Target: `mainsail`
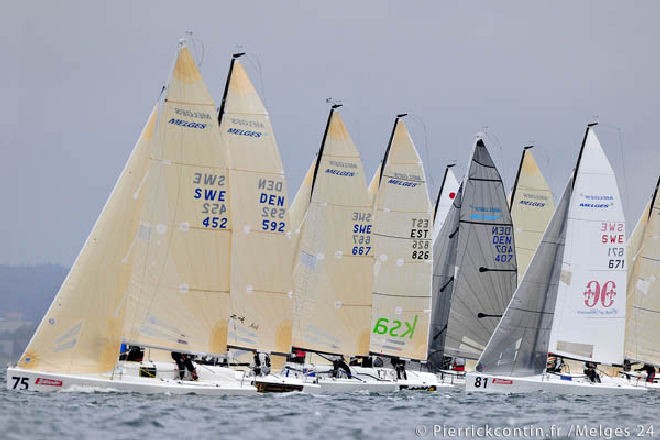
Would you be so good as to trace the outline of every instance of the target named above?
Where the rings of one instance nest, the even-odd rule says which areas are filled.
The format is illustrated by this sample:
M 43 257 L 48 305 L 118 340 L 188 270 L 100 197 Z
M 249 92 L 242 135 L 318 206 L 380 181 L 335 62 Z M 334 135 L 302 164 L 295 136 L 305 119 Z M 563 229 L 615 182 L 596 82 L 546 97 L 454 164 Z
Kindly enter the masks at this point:
M 145 199 L 141 188 L 148 164 L 150 142 L 153 135 L 156 113 L 154 108 L 125 167 L 74 264 L 18 363 L 21 368 L 61 373 L 74 372 L 107 372 L 113 369 L 117 361 L 122 333 L 124 310 L 121 304 L 128 285 L 130 273 L 129 249 L 138 227 L 138 216 Z
M 511 219 L 501 178 L 482 139 L 477 139 L 463 186 L 456 257 L 456 269 L 445 338 L 444 354 L 448 356 L 477 359 L 486 345 L 512 296 L 516 285 L 516 262 Z
M 369 336 L 370 332 L 373 252 L 371 243 L 372 211 L 359 154 L 335 106 L 330 112 L 323 141 L 317 157 L 313 178 L 310 201 L 302 228 L 296 268 L 294 272 L 294 295 L 293 346 L 314 351 L 366 356 L 369 352 Z
M 228 344 L 233 347 L 264 350 L 270 352 L 289 353 L 291 348 L 293 241 L 291 237 L 284 170 L 267 111 L 238 58 L 238 54 L 232 59 L 223 100 L 218 117 L 222 137 L 227 149 L 229 191 L 231 196 L 231 238 L 230 293 L 231 303 L 228 336 Z
M 487 346 L 479 359 L 476 370 L 485 373 L 519 377 L 538 375 L 546 371 L 549 338 L 552 327 L 564 249 L 568 209 L 572 191 L 572 177 L 560 200 L 557 208 L 547 228 L 528 268 Z
M 627 298 L 628 308 L 626 319 L 625 348 L 625 358 L 660 366 L 660 346 L 657 341 L 657 335 L 660 328 L 660 283 L 658 279 L 660 275 L 660 200 L 658 196 L 659 178 L 651 200 L 643 212 L 631 240 L 634 253 L 628 253 L 631 268 L 629 273 Z M 636 243 L 635 237 L 639 237 L 638 243 Z
M 517 262 L 518 278 L 520 282 L 532 258 L 547 226 L 555 210 L 555 206 L 552 193 L 535 160 L 530 146 L 524 148 L 511 196 L 510 205 L 511 216 L 514 227 L 516 256 Z
M 140 218 L 139 230 L 132 249 L 133 269 L 126 305 L 127 309 L 124 341 L 134 344 L 186 352 L 225 353 L 227 345 L 227 320 L 229 304 L 229 252 L 231 224 L 229 215 L 225 155 L 215 114 L 215 106 L 189 49 L 182 43 L 168 83 L 159 106 L 147 175 L 143 190 L 148 200 Z
M 549 351 L 565 357 L 611 364 L 623 362 L 623 352 L 626 303 L 625 224 L 621 199 L 612 168 L 591 126 L 587 128 L 580 152 L 569 210 L 565 247 L 553 327 L 551 334 Z
M 428 348 L 428 363 L 433 370 L 443 369 L 444 365 L 444 350 L 446 333 L 451 301 L 451 295 L 453 291 L 456 272 L 456 253 L 457 249 L 462 193 L 462 183 L 458 189 L 443 226 L 433 244 L 432 310 L 430 321 Z
M 375 353 L 412 359 L 426 360 L 432 272 L 432 228 L 431 209 L 422 162 L 403 121 L 397 116 L 386 153 L 374 179 L 378 181 L 374 204 L 373 235 L 372 243 L 376 252 L 374 268 L 372 326 L 370 350 Z
M 452 169 L 456 164 L 448 164 L 445 169 L 445 171 L 441 185 L 439 189 L 435 204 L 433 223 L 433 240 L 436 240 L 438 236 L 458 191 L 459 183 Z

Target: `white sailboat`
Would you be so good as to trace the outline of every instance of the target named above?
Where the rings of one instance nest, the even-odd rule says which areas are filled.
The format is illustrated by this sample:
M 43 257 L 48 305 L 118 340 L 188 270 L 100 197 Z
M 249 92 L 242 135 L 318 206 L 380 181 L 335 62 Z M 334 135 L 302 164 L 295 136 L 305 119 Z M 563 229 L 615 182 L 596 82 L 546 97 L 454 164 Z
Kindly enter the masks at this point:
M 514 230 L 518 280 L 520 282 L 530 262 L 555 209 L 552 192 L 538 166 L 532 152 L 532 146 L 524 147 L 509 203 Z
M 652 196 L 649 202 L 644 209 L 640 218 L 629 241 L 627 250 L 629 262 L 628 266 L 626 326 L 625 337 L 625 350 L 624 355 L 627 360 L 644 363 L 655 368 L 660 364 L 660 345 L 655 337 L 660 326 L 660 267 L 660 199 L 658 198 L 659 178 Z M 631 379 L 644 385 L 649 389 L 660 390 L 656 374 L 656 382 L 647 382 L 648 373 L 638 374 L 633 373 Z
M 359 154 L 334 104 L 329 115 L 323 140 L 315 163 L 308 205 L 301 230 L 297 264 L 294 273 L 293 347 L 333 358 L 339 355 L 349 358 L 353 356 L 368 356 L 370 336 L 373 252 L 372 235 L 372 210 Z M 398 387 L 395 382 L 377 378 L 331 377 L 332 368 L 326 366 L 313 368 L 301 365 L 300 369 L 310 369 L 304 391 L 329 393 L 359 390 L 374 391 L 396 391 Z M 292 374 L 301 373 L 293 367 L 286 370 Z M 352 367 L 355 373 L 360 368 Z
M 374 196 L 373 243 L 375 253 L 370 351 L 372 355 L 389 357 L 393 363 L 403 366 L 402 360 L 426 361 L 427 352 L 428 328 L 431 301 L 432 261 L 432 238 L 433 224 L 423 164 L 402 118 L 406 115 L 398 115 L 395 121 L 390 140 L 382 161 L 372 180 L 376 189 Z M 435 389 L 441 385 L 434 374 L 413 369 L 404 372 L 399 366 L 399 371 L 377 368 L 380 377 L 396 377 L 400 387 L 411 389 Z
M 126 166 L 76 261 L 16 367 L 8 369 L 7 388 L 43 391 L 89 389 L 152 393 L 253 394 L 257 390 L 243 381 L 241 372 L 220 368 L 198 368 L 198 381 L 180 380 L 173 361 L 118 361 L 120 342 L 165 350 L 192 353 L 225 354 L 227 345 L 229 231 L 231 226 L 225 213 L 226 197 L 225 159 L 215 118 L 215 106 L 190 52 L 182 41 L 168 83 Z M 218 212 L 212 212 L 212 203 L 218 203 Z
M 455 163 L 451 163 L 446 166 L 442 182 L 439 189 L 435 204 L 433 220 L 433 241 L 436 240 L 444 223 L 450 209 L 457 194 L 459 186 L 459 182 L 456 177 L 453 170 Z
M 625 288 L 625 254 L 617 251 L 624 244 L 625 228 L 621 200 L 613 171 L 590 124 L 584 137 L 574 177 L 570 179 L 556 210 L 531 263 L 477 365 L 477 371 L 466 374 L 466 390 L 473 392 L 513 393 L 542 391 L 579 394 L 642 393 L 644 388 L 618 384 L 613 381 L 592 382 L 583 375 L 546 372 L 547 351 L 569 358 L 596 362 L 621 363 L 623 359 L 623 316 L 625 312 L 625 295 L 617 295 L 617 290 Z
M 443 370 L 446 357 L 477 359 L 486 345 L 514 291 L 516 282 L 516 262 L 511 219 L 501 178 L 481 138 L 477 138 L 474 146 L 468 171 L 445 221 L 434 247 L 433 298 L 428 354 L 430 365 L 434 371 Z

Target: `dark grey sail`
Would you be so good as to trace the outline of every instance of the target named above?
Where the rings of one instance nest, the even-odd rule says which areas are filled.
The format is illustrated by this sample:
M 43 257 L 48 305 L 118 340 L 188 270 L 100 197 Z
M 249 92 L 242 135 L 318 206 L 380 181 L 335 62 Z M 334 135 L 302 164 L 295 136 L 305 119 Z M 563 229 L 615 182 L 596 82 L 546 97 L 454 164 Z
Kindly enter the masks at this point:
M 456 256 L 456 271 L 444 346 L 444 355 L 472 359 L 478 359 L 494 331 L 516 288 L 516 261 L 512 222 L 505 192 L 501 178 L 482 139 L 477 139 L 472 158 L 464 181 Z
M 564 251 L 568 209 L 572 191 L 572 177 L 567 186 L 538 248 L 522 280 L 491 339 L 479 360 L 476 369 L 480 372 L 516 377 L 522 377 L 542 374 L 546 369 L 547 356 L 550 334 L 552 327 L 560 274 Z
M 427 366 L 433 371 L 444 368 L 443 362 L 445 338 L 449 313 L 451 294 L 453 290 L 456 261 L 456 252 L 458 241 L 458 233 L 462 192 L 462 183 L 458 189 L 457 194 L 436 240 L 433 247 L 433 259 L 434 265 L 432 287 L 432 311 L 430 319 Z

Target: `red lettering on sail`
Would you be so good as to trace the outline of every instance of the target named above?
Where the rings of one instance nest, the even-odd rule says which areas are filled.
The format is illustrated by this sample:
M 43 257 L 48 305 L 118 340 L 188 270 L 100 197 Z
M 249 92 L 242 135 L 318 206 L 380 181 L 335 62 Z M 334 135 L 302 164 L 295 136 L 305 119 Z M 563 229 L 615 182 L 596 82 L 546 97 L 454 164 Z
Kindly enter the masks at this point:
M 616 295 L 616 283 L 613 281 L 607 281 L 602 285 L 597 281 L 592 280 L 587 283 L 587 290 L 583 292 L 585 305 L 589 307 L 595 307 L 600 302 L 601 305 L 606 308 L 611 307 L 614 303 L 614 299 Z

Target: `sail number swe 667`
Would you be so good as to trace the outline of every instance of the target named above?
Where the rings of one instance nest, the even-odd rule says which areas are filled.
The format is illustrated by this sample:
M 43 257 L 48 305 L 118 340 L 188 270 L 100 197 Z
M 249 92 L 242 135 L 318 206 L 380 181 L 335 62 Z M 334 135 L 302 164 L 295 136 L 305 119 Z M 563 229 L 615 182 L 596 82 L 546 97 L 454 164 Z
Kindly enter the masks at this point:
M 354 247 L 353 245 L 351 252 L 353 256 L 368 256 L 371 251 L 371 237 L 372 227 L 371 223 L 372 219 L 372 213 L 367 213 L 353 212 L 352 220 L 354 221 L 352 233 Z

